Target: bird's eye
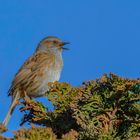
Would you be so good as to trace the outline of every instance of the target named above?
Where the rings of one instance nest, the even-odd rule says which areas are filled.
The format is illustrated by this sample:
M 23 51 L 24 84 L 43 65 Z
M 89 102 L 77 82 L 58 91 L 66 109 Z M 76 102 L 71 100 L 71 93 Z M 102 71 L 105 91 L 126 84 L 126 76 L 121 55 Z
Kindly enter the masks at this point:
M 56 44 L 57 42 L 58 41 L 54 41 L 52 42 Z

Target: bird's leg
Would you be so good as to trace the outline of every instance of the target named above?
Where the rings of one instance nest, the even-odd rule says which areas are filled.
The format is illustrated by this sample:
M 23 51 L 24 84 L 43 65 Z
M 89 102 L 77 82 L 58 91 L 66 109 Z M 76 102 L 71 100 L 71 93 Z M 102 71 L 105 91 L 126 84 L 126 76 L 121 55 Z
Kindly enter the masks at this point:
M 26 91 L 23 91 L 24 100 L 26 101 L 30 101 L 32 99 L 27 95 Z

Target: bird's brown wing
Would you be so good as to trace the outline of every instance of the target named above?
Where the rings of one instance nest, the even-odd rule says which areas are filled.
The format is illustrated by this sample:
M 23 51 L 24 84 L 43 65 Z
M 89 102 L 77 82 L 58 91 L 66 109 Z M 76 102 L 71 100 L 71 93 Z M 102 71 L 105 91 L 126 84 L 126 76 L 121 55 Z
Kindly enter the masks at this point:
M 39 84 L 39 78 L 45 73 L 43 73 L 45 68 L 51 66 L 53 62 L 55 57 L 54 54 L 45 52 L 39 52 L 37 53 L 36 53 L 27 60 L 23 65 L 15 76 L 15 77 L 12 83 L 9 91 L 9 95 L 13 95 L 14 94 L 18 91 L 20 90 L 24 90 L 26 91 L 29 87 L 31 91 L 32 90 L 33 90 L 37 88 L 38 88 Z

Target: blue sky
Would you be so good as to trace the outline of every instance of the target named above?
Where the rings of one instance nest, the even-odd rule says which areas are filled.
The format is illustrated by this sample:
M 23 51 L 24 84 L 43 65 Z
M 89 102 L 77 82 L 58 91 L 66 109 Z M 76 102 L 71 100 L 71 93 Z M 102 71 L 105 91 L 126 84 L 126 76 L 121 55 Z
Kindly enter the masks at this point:
M 139 55 L 140 53 L 140 0 L 131 1 L 133 0 L 66 0 L 11 0 L 0 0 L 0 58 L 1 62 L 0 83 L 0 122 L 4 119 L 10 103 L 10 98 L 7 97 L 7 92 L 14 75 L 23 63 L 34 51 L 39 41 L 46 36 L 51 35 L 61 38 L 62 40 L 71 42 L 72 43 L 68 46 L 71 50 L 63 53 L 64 63 L 64 67 L 60 81 L 64 81 L 70 83 L 75 86 L 80 85 L 83 81 L 97 78 L 101 76 L 102 74 L 112 72 L 121 76 L 133 78 L 139 77 L 140 71 Z M 16 109 L 8 125 L 9 131 L 4 136 L 12 136 L 11 132 L 19 128 L 19 122 L 23 114 L 19 113 L 18 109 Z M 50 106 L 46 99 L 39 99 L 49 106 Z

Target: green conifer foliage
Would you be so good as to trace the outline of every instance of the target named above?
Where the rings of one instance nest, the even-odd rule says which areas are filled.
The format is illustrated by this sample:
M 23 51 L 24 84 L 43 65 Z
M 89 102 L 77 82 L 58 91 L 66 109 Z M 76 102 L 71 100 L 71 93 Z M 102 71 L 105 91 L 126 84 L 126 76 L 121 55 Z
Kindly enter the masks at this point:
M 18 140 L 22 136 L 23 140 L 34 140 L 37 136 L 38 140 L 55 140 L 59 139 L 64 140 L 123 140 L 133 140 L 140 139 L 140 79 L 132 79 L 122 78 L 118 76 L 111 73 L 110 75 L 105 74 L 101 78 L 94 80 L 85 82 L 79 87 L 73 87 L 69 84 L 65 83 L 60 83 L 56 82 L 54 83 L 50 83 L 50 91 L 46 93 L 46 97 L 51 101 L 54 106 L 54 110 L 50 111 L 43 104 L 36 101 L 25 98 L 22 103 L 21 112 L 25 112 L 23 118 L 21 121 L 21 125 L 27 122 L 31 124 L 38 125 L 29 129 L 21 129 L 16 132 L 13 139 Z

